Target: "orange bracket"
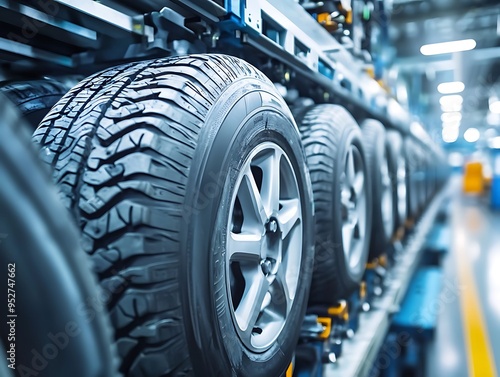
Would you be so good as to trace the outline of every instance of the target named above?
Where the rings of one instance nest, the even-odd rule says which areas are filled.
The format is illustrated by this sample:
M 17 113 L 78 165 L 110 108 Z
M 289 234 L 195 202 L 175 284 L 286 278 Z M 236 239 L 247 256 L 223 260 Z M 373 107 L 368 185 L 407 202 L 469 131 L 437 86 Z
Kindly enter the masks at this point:
M 329 337 L 331 332 L 332 326 L 332 319 L 328 317 L 318 317 L 317 319 L 318 323 L 319 323 L 324 326 L 324 329 L 322 333 L 320 335 L 319 333 L 319 338 L 323 340 L 327 340 Z

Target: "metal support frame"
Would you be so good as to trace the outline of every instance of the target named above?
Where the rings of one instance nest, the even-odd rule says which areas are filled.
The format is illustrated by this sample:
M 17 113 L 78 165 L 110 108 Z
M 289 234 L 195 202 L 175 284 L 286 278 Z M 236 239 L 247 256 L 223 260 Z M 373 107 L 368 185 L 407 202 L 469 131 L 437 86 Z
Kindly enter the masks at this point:
M 102 22 L 103 26 L 98 29 L 105 34 L 116 35 L 110 27 L 133 34 L 145 37 L 148 42 L 152 42 L 154 38 L 154 31 L 152 27 L 145 25 L 143 15 L 139 15 L 133 17 L 107 6 L 91 0 L 53 0 L 62 5 L 75 10 L 91 18 Z
M 8 39 L 0 38 L 0 51 L 4 51 L 8 54 L 17 55 L 38 59 L 45 62 L 55 63 L 56 64 L 65 67 L 74 67 L 73 58 L 65 56 L 38 49 L 25 44 Z
M 2 10 L 0 14 L 0 19 L 4 22 L 18 26 L 23 27 L 23 20 L 28 28 L 28 22 L 44 25 L 44 32 L 52 38 L 63 41 L 70 36 L 72 43 L 82 47 L 88 47 L 95 48 L 97 40 L 97 33 L 94 31 L 66 20 L 58 19 L 53 15 L 48 14 L 28 6 L 9 0 L 0 0 L 0 9 Z M 13 12 L 12 8 L 22 17 L 12 17 Z M 19 36 L 20 40 L 24 39 L 24 36 Z
M 443 202 L 449 194 L 449 188 L 445 187 L 434 199 L 416 226 L 405 245 L 403 252 L 395 257 L 397 261 L 385 280 L 386 289 L 383 296 L 373 301 L 371 311 L 360 316 L 359 328 L 354 337 L 343 341 L 343 356 L 335 363 L 325 365 L 323 369 L 323 377 L 339 376 L 348 377 L 352 376 L 363 377 L 368 375 L 389 330 L 393 313 L 397 312 L 404 298 L 412 278 L 419 264 L 423 251 L 427 235 L 432 228 L 436 216 Z

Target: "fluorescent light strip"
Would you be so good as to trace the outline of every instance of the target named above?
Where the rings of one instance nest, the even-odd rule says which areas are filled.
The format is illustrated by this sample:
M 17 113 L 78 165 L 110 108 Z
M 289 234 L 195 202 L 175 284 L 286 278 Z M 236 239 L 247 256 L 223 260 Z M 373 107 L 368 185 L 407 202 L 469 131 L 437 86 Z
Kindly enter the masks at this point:
M 442 112 L 460 112 L 462 109 L 462 104 L 444 104 L 446 105 L 442 105 L 441 108 Z
M 467 129 L 464 133 L 464 139 L 468 142 L 473 143 L 479 140 L 480 136 L 480 133 L 478 129 L 472 127 L 472 128 Z
M 492 113 L 496 114 L 500 114 L 500 100 L 496 97 L 491 97 L 489 100 L 489 109 L 491 112 Z
M 437 88 L 440 93 L 444 94 L 448 94 L 461 93 L 465 88 L 464 82 L 456 81 L 454 82 L 448 82 L 439 84 Z
M 452 122 L 442 123 L 442 128 L 445 129 L 457 129 L 459 128 L 461 124 L 459 120 L 458 122 Z
M 442 96 L 439 101 L 441 106 L 450 106 L 461 105 L 463 102 L 463 97 L 459 95 L 445 95 L 447 96 Z
M 496 149 L 500 149 L 500 136 L 496 136 L 496 137 L 491 138 L 488 143 L 490 148 Z
M 459 129 L 457 128 L 448 128 L 442 130 L 442 138 L 444 142 L 449 143 L 455 142 L 458 138 L 459 134 Z
M 459 122 L 462 118 L 462 114 L 459 112 L 446 112 L 441 115 L 441 120 L 443 123 L 454 122 Z
M 422 54 L 427 56 L 432 55 L 444 54 L 471 50 L 476 47 L 476 41 L 473 39 L 467 39 L 465 40 L 460 40 L 448 42 L 439 43 L 423 45 L 420 49 L 420 51 Z

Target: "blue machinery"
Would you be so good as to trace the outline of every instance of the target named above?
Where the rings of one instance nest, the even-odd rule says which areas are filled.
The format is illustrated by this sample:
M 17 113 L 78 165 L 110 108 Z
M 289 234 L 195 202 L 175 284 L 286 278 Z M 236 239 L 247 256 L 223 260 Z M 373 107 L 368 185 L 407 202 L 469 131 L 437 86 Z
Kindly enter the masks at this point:
M 432 339 L 436 324 L 437 314 L 435 307 L 440 295 L 442 284 L 442 272 L 439 265 L 449 243 L 449 230 L 446 224 L 446 203 L 447 190 L 443 190 L 435 199 L 413 229 L 402 241 L 390 260 L 394 262 L 393 267 L 386 266 L 390 262 L 383 260 L 369 265 L 365 277 L 365 281 L 358 294 L 353 295 L 348 302 L 341 302 L 337 308 L 311 308 L 304 324 L 301 340 L 296 352 L 293 377 L 365 376 L 374 377 L 416 376 L 420 374 L 425 363 L 425 347 Z

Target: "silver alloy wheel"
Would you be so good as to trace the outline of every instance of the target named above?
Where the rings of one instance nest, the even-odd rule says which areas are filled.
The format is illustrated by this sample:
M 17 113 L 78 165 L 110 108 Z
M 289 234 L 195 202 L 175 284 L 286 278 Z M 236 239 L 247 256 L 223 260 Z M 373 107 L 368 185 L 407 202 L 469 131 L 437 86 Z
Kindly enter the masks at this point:
M 261 144 L 254 149 L 244 163 L 238 175 L 231 203 L 226 245 L 226 270 L 228 293 L 230 298 L 231 312 L 238 335 L 248 349 L 258 352 L 264 352 L 274 343 L 280 334 L 288 318 L 298 286 L 302 254 L 302 244 L 303 230 L 300 194 L 297 179 L 292 164 L 283 150 L 275 143 L 267 142 Z
M 407 192 L 406 183 L 407 185 L 406 178 L 406 162 L 403 157 L 399 162 L 397 172 L 397 206 L 398 214 L 400 222 L 405 222 L 407 215 Z
M 383 160 L 381 166 L 381 212 L 384 230 L 385 234 L 388 239 L 392 236 L 394 225 L 393 198 L 392 182 L 391 181 L 388 162 L 386 150 L 384 152 Z
M 359 150 L 356 146 L 351 145 L 346 158 L 345 167 L 341 180 L 342 236 L 342 242 L 347 264 L 351 269 L 357 269 L 363 253 L 363 245 L 365 236 L 367 216 L 366 213 L 367 209 L 365 176 L 364 171 L 364 163 Z

